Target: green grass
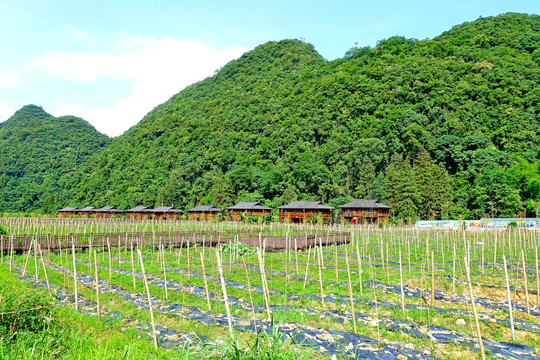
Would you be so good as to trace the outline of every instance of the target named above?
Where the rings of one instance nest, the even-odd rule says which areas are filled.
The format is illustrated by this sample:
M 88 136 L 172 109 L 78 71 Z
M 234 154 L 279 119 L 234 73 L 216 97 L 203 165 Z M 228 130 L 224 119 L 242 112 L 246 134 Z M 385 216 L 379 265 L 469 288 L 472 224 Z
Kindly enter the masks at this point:
M 400 278 L 396 263 L 390 263 L 388 268 L 385 262 L 398 262 L 398 249 L 402 249 L 404 284 L 430 291 L 431 273 L 425 260 L 426 242 L 435 253 L 436 289 L 451 293 L 452 281 L 440 275 L 452 275 L 452 244 L 457 243 L 456 278 L 464 280 L 463 257 L 467 252 L 465 244 L 471 243 L 472 269 L 472 281 L 482 284 L 504 284 L 504 270 L 486 268 L 481 272 L 481 256 L 480 235 L 475 233 L 456 234 L 443 232 L 405 233 L 371 229 L 369 235 L 360 232 L 359 245 L 362 255 L 371 257 L 371 264 L 384 267 L 370 267 L 370 261 L 362 259 L 362 281 L 373 280 L 399 285 Z M 272 337 L 268 338 L 263 334 L 237 332 L 237 342 L 229 339 L 227 329 L 208 326 L 176 316 L 156 313 L 158 323 L 177 330 L 191 331 L 215 340 L 224 340 L 218 350 L 208 347 L 194 355 L 199 358 L 267 358 L 273 351 Z M 413 344 L 419 349 L 434 351 L 436 356 L 457 359 L 474 356 L 466 346 L 433 344 L 427 340 L 385 330 L 383 325 L 377 327 L 358 324 L 358 334 L 387 341 Z M 318 282 L 308 282 L 304 290 L 302 281 L 279 275 L 266 274 L 270 288 L 289 294 L 300 295 L 298 301 L 286 296 L 271 294 L 270 303 L 276 305 L 283 304 L 320 309 L 321 302 L 302 298 L 303 294 L 319 294 Z M 438 314 L 428 310 L 406 310 L 406 319 L 425 326 L 436 325 L 474 336 L 474 325 L 471 315 Z M 292 322 L 331 330 L 353 332 L 352 322 L 342 324 L 330 318 L 301 311 L 275 311 L 274 318 L 278 322 Z M 304 276 L 309 252 L 303 251 L 297 253 L 266 253 L 266 269 Z M 534 248 L 537 243 L 532 234 L 507 233 L 505 252 L 515 266 L 521 247 L 526 249 L 526 260 L 529 265 L 534 264 Z M 207 311 L 206 299 L 186 292 L 169 292 L 167 300 L 162 288 L 150 284 L 150 293 L 165 303 L 177 303 L 195 306 L 202 310 Z M 149 322 L 149 312 L 138 308 L 117 295 L 102 294 L 101 303 L 111 310 Z M 321 269 L 324 294 L 348 295 L 346 270 Z M 195 231 L 230 230 L 253 231 L 257 226 L 230 224 L 161 224 L 159 231 L 187 229 Z M 400 304 L 400 295 L 358 285 L 358 274 L 352 273 L 353 294 L 360 298 L 360 288 L 364 298 Z M 230 245 L 223 248 L 224 274 L 226 279 L 247 284 L 246 269 L 229 261 L 236 250 Z M 323 246 L 325 265 L 346 269 L 344 253 L 345 246 Z M 163 273 L 156 250 L 149 246 L 142 246 L 146 273 L 163 278 Z M 290 343 L 283 345 L 279 354 L 283 359 L 325 357 L 321 354 Z M 511 341 L 508 328 L 497 324 L 481 322 L 482 336 L 498 341 Z M 373 317 L 389 317 L 404 319 L 400 309 L 378 308 L 357 304 L 354 311 L 366 313 Z M 143 282 L 137 279 L 135 291 L 131 276 L 112 272 L 112 283 L 128 290 L 145 294 Z M 179 249 L 165 248 L 166 268 L 188 269 L 188 260 L 184 255 L 178 260 Z M 203 279 L 167 270 L 167 279 L 186 285 L 204 287 Z M 215 249 L 205 247 L 204 252 L 206 273 L 218 279 Z M 190 247 L 189 268 L 191 272 L 202 272 L 199 254 L 203 249 L 201 245 Z M 540 348 L 540 335 L 518 330 L 518 343 Z M 109 280 L 107 248 L 98 250 L 98 263 L 106 268 L 99 269 L 99 278 Z M 73 281 L 63 275 L 48 271 L 51 282 L 67 289 L 73 289 Z M 228 295 L 250 301 L 250 293 L 245 289 L 227 287 Z M 500 292 L 474 287 L 475 295 L 503 300 Z M 52 254 L 49 259 L 71 269 L 71 252 L 62 256 Z M 435 307 L 469 310 L 469 303 L 436 302 Z M 308 276 L 315 279 L 320 278 L 313 250 L 309 259 Z M 137 225 L 117 223 L 112 225 L 98 222 L 92 227 L 103 226 L 118 232 Z M 327 309 L 350 311 L 349 301 L 345 298 L 335 304 L 324 304 Z M 43 347 L 48 339 L 27 340 L 19 350 Z M 252 250 L 241 247 L 245 254 L 245 262 L 259 267 L 257 256 Z M 357 270 L 356 247 L 347 244 L 351 270 Z M 262 284 L 259 272 L 248 268 L 247 272 L 252 286 Z M 264 226 L 266 232 L 280 234 L 290 227 L 274 225 Z M 484 246 L 485 265 L 493 264 L 493 247 Z M 521 286 L 523 280 L 521 272 L 511 272 L 510 284 Z M 95 299 L 94 289 L 79 286 L 80 293 L 89 299 Z M 233 314 L 245 318 L 251 318 L 251 312 L 243 308 L 233 308 Z M 262 294 L 251 292 L 254 305 L 264 306 L 265 302 Z M 162 356 L 158 351 L 154 353 L 149 339 L 138 339 L 149 347 L 148 358 Z M 215 300 L 211 303 L 213 312 L 225 313 L 225 305 Z M 78 263 L 76 271 L 94 275 L 94 268 Z M 113 260 L 112 267 L 131 271 L 131 264 Z M 478 310 L 503 317 L 507 316 L 507 311 L 478 308 Z M 486 245 L 495 243 L 495 233 L 482 233 Z M 515 311 L 515 317 L 537 323 L 537 318 Z M 528 274 L 528 289 L 536 289 L 535 274 Z M 456 293 L 463 294 L 467 289 L 463 283 L 456 281 Z M 221 284 L 209 282 L 210 291 L 221 293 Z M 421 298 L 405 298 L 406 304 L 424 304 Z M 130 262 L 130 250 L 122 247 L 120 256 Z M 77 259 L 88 261 L 88 253 L 77 251 Z M 464 318 L 468 325 L 461 327 L 455 324 L 458 318 Z M 123 358 L 122 349 L 130 352 L 118 344 L 117 358 Z M 117 325 L 108 324 L 113 328 L 93 331 L 114 332 Z M 24 265 L 25 257 L 16 255 L 16 262 Z M 266 313 L 255 313 L 256 319 L 266 319 Z M 309 231 L 308 227 L 293 228 L 296 232 Z M 497 260 L 502 257 L 502 244 L 497 251 Z M 94 342 L 102 337 L 92 334 L 90 338 Z M 88 336 L 84 331 L 72 336 L 78 337 Z M 536 296 L 530 295 L 531 303 L 536 304 Z M 233 262 L 242 263 L 242 258 L 232 258 Z M 118 249 L 113 248 L 112 255 L 118 257 Z M 62 333 L 57 333 L 56 338 L 67 337 Z M 172 351 L 163 351 L 166 359 Z M 187 256 L 187 248 L 182 248 L 182 254 Z M 385 256 L 381 260 L 381 243 Z M 31 260 L 30 273 L 35 268 Z M 136 261 L 135 271 L 141 271 Z M 174 357 L 186 354 L 174 352 Z M 410 256 L 412 266 L 406 264 Z M 296 257 L 300 261 L 297 272 Z M 44 271 L 39 267 L 40 278 Z M 9 349 L 3 344 L 2 351 Z
M 134 330 L 121 330 L 121 323 L 117 321 L 105 323 L 93 317 L 81 314 L 69 307 L 57 306 L 54 298 L 49 296 L 46 291 L 30 288 L 26 283 L 18 281 L 5 265 L 0 265 L 0 274 L 2 295 L 9 291 L 27 299 L 34 296 L 42 298 L 45 305 L 55 306 L 45 313 L 41 312 L 21 312 L 17 315 L 25 325 L 15 330 L 4 329 L 0 334 L 0 359 L 148 359 L 189 359 L 189 354 L 182 352 L 174 352 L 161 348 L 155 350 L 151 342 L 142 338 Z M 4 301 L 1 308 L 3 312 L 23 310 L 19 305 L 14 303 L 8 304 Z M 28 326 L 36 316 L 38 322 L 42 322 L 43 326 Z

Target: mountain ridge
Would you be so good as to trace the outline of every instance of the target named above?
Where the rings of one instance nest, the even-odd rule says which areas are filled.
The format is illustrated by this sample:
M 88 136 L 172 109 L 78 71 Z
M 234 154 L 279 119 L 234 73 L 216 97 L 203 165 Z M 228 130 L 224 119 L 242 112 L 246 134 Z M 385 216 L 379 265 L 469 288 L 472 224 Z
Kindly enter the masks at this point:
M 292 200 L 321 200 L 337 205 L 355 197 L 377 197 L 396 207 L 397 213 L 471 218 L 474 214 L 512 215 L 527 209 L 529 215 L 540 200 L 540 193 L 531 184 L 536 181 L 540 147 L 538 111 L 540 69 L 538 58 L 540 17 L 533 15 L 511 13 L 458 25 L 431 40 L 408 39 L 396 36 L 380 41 L 375 48 L 352 48 L 340 59 L 326 61 L 308 44 L 295 40 L 266 43 L 230 62 L 212 76 L 186 88 L 149 112 L 141 121 L 84 161 L 63 186 L 57 205 L 131 206 L 168 204 L 183 207 L 206 203 L 226 205 L 239 201 L 264 201 L 267 205 L 276 206 Z M 402 201 L 392 187 L 405 185 L 396 183 L 392 170 L 416 179 L 409 188 L 421 193 L 411 195 L 411 201 Z M 452 191 L 430 190 L 420 171 L 430 171 L 450 180 L 441 181 Z M 450 199 L 449 203 L 423 196 L 422 192 L 433 191 Z M 412 204 L 410 209 L 398 208 L 405 203 Z M 509 194 L 497 198 L 502 189 Z M 447 174 L 435 168 L 439 163 Z
M 97 131 L 94 127 L 84 120 L 73 116 L 54 117 L 37 105 L 26 105 L 0 125 L 0 209 L 23 211 L 30 209 L 42 208 L 47 211 L 54 211 L 60 198 L 59 193 L 67 180 L 77 169 L 81 162 L 85 161 L 94 153 L 109 143 L 110 139 Z

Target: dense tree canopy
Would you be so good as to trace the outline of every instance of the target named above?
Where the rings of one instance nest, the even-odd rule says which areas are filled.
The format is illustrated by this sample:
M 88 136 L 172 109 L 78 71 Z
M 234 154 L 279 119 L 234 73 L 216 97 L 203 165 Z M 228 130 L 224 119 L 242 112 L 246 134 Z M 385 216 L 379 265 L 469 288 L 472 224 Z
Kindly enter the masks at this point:
M 394 37 L 379 42 L 375 48 L 353 48 L 341 59 L 326 62 L 311 45 L 295 40 L 265 43 L 225 66 L 214 75 L 185 89 L 149 113 L 142 121 L 99 151 L 107 140 L 95 144 L 95 154 L 88 160 L 81 158 L 65 182 L 57 180 L 33 198 L 20 202 L 7 195 L 6 185 L 14 175 L 3 172 L 0 178 L 3 210 L 43 207 L 45 201 L 43 195 L 58 192 L 64 205 L 108 205 L 126 208 L 142 204 L 150 206 L 165 204 L 182 208 L 202 203 L 212 203 L 227 206 L 237 201 L 262 201 L 273 207 L 294 200 L 320 200 L 334 203 L 336 199 L 375 197 L 394 206 L 397 215 L 406 218 L 470 218 L 478 216 L 513 216 L 524 212 L 535 215 L 540 201 L 540 124 L 538 117 L 540 94 L 540 17 L 521 14 L 507 14 L 460 25 L 429 41 Z M 23 176 L 21 180 L 32 194 L 32 181 Z
M 76 173 L 81 163 L 85 162 L 88 158 L 110 142 L 109 138 L 95 130 L 92 126 L 82 119 L 70 116 L 55 118 L 38 106 L 28 105 L 19 110 L 8 120 L 0 124 L 0 210 L 23 211 L 42 208 L 43 210 L 53 212 L 67 200 L 63 194 L 63 189 L 72 183 L 70 178 Z

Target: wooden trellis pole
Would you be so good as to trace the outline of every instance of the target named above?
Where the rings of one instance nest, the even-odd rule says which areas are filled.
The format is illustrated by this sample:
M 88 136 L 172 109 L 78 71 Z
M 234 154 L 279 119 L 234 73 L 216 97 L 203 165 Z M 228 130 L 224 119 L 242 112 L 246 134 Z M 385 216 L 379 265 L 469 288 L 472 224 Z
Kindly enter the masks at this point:
M 216 250 L 216 254 L 218 265 L 218 271 L 220 276 L 220 280 L 222 288 L 226 310 L 229 331 L 232 339 L 235 339 L 234 331 L 232 325 L 231 314 L 228 299 L 225 282 L 224 278 L 223 273 L 222 265 L 218 250 Z
M 211 304 L 209 295 L 209 291 L 208 287 L 206 274 L 204 262 L 204 257 L 202 252 L 201 251 L 200 256 L 202 268 L 203 277 L 204 281 L 205 291 L 208 308 L 209 311 L 211 311 Z
M 73 237 L 72 239 L 72 255 L 73 267 L 74 281 L 75 301 L 75 307 L 78 312 L 78 297 L 77 278 L 77 273 L 75 255 L 75 251 Z
M 477 336 L 482 360 L 485 360 L 485 355 L 479 322 L 475 304 L 470 275 L 470 268 L 469 263 L 467 258 L 465 257 L 464 261 L 465 265 L 469 292 L 470 300 L 474 317 Z
M 94 255 L 95 281 L 96 300 L 97 308 L 97 315 L 99 320 L 101 320 L 100 302 L 99 295 L 99 286 L 98 267 L 97 257 L 97 253 L 95 250 L 93 251 Z
M 353 297 L 351 280 L 350 271 L 349 258 L 347 248 L 347 246 L 345 246 L 345 254 L 347 270 L 348 282 L 348 287 L 349 295 L 353 325 L 353 329 L 355 334 L 357 334 L 357 330 L 355 312 L 354 302 Z
M 157 340 L 157 336 L 153 311 L 151 297 L 150 293 L 147 279 L 145 271 L 144 264 L 140 250 L 137 250 L 138 256 L 141 266 L 141 270 L 143 274 L 143 278 L 145 285 L 146 291 L 147 293 L 148 303 L 151 319 L 152 331 L 153 341 L 155 349 L 159 348 L 158 347 Z

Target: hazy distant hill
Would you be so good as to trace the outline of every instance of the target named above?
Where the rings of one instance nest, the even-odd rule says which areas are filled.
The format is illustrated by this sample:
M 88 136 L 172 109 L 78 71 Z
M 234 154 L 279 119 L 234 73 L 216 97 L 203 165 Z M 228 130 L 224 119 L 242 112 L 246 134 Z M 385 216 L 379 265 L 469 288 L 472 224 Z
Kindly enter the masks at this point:
M 398 213 L 426 217 L 501 215 L 514 215 L 528 209 L 528 215 L 535 213 L 540 197 L 540 173 L 538 166 L 540 147 L 538 108 L 540 97 L 540 17 L 521 14 L 508 14 L 459 25 L 432 40 L 418 40 L 395 37 L 381 41 L 376 48 L 353 48 L 341 59 L 327 62 L 308 44 L 294 40 L 265 43 L 225 66 L 212 77 L 188 87 L 152 111 L 136 125 L 82 165 L 70 183 L 61 184 L 73 205 L 112 205 L 125 208 L 137 205 L 172 204 L 180 208 L 204 202 L 228 205 L 239 200 L 265 200 L 268 205 L 279 205 L 294 199 L 304 200 L 319 199 L 335 205 L 349 198 L 376 197 L 393 205 Z M 28 207 L 42 206 L 30 201 Z
M 88 123 L 82 119 L 71 116 L 67 116 L 56 118 L 45 112 L 40 106 L 28 105 L 18 111 L 7 121 L 0 123 L 0 211 L 24 211 L 30 209 L 44 208 L 51 211 L 57 210 L 56 206 L 60 202 L 59 197 L 60 190 L 83 162 L 111 141 L 108 137 L 98 132 Z

